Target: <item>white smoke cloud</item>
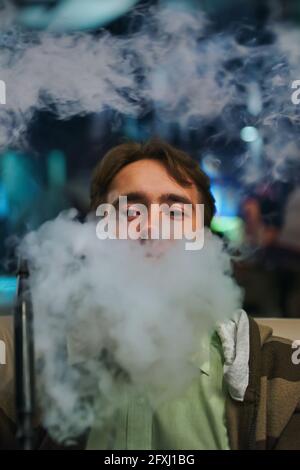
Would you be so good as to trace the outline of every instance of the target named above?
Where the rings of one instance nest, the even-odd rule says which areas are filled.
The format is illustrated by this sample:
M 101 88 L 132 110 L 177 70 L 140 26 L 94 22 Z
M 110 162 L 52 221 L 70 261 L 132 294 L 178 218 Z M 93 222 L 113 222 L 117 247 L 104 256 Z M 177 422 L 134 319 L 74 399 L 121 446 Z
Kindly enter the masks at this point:
M 27 32 L 14 25 L 12 29 L 3 29 L 0 38 L 1 79 L 7 83 L 7 106 L 1 110 L 2 133 L 0 143 L 2 147 L 18 143 L 35 111 L 45 109 L 55 110 L 59 118 L 66 119 L 75 115 L 99 112 L 109 108 L 128 115 L 139 115 L 155 104 L 159 109 L 159 114 L 167 119 L 172 118 L 186 126 L 190 117 L 204 118 L 217 116 L 231 99 L 234 88 L 230 82 L 230 76 L 218 77 L 219 72 L 223 70 L 222 62 L 226 54 L 229 59 L 235 47 L 233 37 L 221 35 L 213 39 L 205 37 L 206 20 L 202 13 L 192 14 L 184 11 L 165 8 L 138 13 L 142 25 L 137 33 L 117 37 L 105 32 L 96 36 L 82 33 L 66 34 Z
M 207 231 L 203 249 L 196 252 L 184 251 L 184 245 L 177 241 L 158 258 L 145 256 L 150 247 L 135 241 L 115 240 L 100 241 L 96 236 L 95 223 L 90 221 L 83 224 L 72 219 L 72 211 L 43 225 L 39 230 L 28 235 L 23 242 L 22 251 L 28 259 L 31 270 L 30 286 L 33 299 L 35 323 L 35 343 L 37 362 L 37 380 L 41 407 L 45 426 L 57 440 L 66 440 L 83 431 L 97 419 L 101 421 L 122 399 L 122 386 L 148 395 L 153 405 L 180 392 L 199 371 L 192 359 L 195 352 L 201 363 L 207 359 L 209 338 L 217 324 L 230 319 L 241 305 L 241 292 L 230 276 L 231 266 L 229 257 L 222 248 L 222 242 Z M 102 405 L 99 410 L 94 401 L 98 396 Z
M 60 119 L 111 109 L 128 116 L 141 116 L 153 107 L 160 122 L 177 122 L 184 131 L 216 118 L 220 121 L 219 133 L 223 133 L 228 139 L 238 137 L 243 125 L 254 125 L 258 128 L 263 144 L 259 162 L 242 167 L 246 181 L 260 180 L 264 171 L 264 178 L 280 179 L 282 175 L 278 168 L 284 167 L 287 160 L 299 161 L 299 108 L 291 103 L 291 82 L 300 78 L 298 42 L 300 33 L 291 27 L 269 24 L 269 31 L 276 39 L 268 44 L 260 44 L 254 32 L 252 42 L 240 44 L 236 39 L 240 31 L 219 33 L 208 32 L 208 21 L 202 12 L 188 11 L 166 7 L 139 11 L 133 14 L 139 18 L 140 28 L 130 35 L 114 36 L 106 31 L 93 35 L 86 33 L 65 34 L 24 31 L 13 23 L 13 12 L 6 10 L 2 13 L 0 41 L 0 78 L 7 83 L 7 105 L 0 107 L 0 148 L 24 144 L 29 123 L 36 111 L 46 109 L 55 111 Z M 249 92 L 254 83 L 262 103 L 251 104 L 262 111 L 255 116 L 250 116 Z M 289 123 L 289 138 L 294 140 L 294 152 L 287 157 L 285 152 L 287 123 Z

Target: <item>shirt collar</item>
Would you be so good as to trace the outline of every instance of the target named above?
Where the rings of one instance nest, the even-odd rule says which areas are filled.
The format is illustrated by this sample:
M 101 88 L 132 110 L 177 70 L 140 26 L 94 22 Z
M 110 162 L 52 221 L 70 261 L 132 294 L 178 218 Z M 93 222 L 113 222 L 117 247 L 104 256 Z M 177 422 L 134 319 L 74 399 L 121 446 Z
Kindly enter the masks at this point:
M 222 356 L 224 377 L 228 385 L 228 389 L 231 396 L 236 400 L 243 401 L 245 393 L 249 380 L 249 320 L 245 311 L 241 309 L 236 312 L 231 320 L 219 324 L 214 332 L 211 336 L 208 335 L 202 342 L 200 350 L 192 355 L 192 363 L 199 368 L 202 373 L 210 377 L 211 374 L 210 366 L 211 364 L 211 352 L 213 346 L 219 350 Z

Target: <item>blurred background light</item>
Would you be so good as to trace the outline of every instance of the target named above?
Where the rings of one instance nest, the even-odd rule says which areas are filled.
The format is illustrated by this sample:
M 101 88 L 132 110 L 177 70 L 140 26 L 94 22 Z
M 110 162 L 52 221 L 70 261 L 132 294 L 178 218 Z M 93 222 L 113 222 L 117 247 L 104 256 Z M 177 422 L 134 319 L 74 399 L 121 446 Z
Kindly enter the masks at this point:
M 0 182 L 0 218 L 2 218 L 7 217 L 9 209 L 8 201 L 7 197 L 7 193 L 5 187 Z
M 258 131 L 255 127 L 251 126 L 247 126 L 241 129 L 240 135 L 242 140 L 248 143 L 253 142 L 258 139 L 259 135 Z
M 27 27 L 41 29 L 47 28 L 48 30 L 63 31 L 94 29 L 105 25 L 123 15 L 133 7 L 137 2 L 137 0 L 65 0 L 53 2 L 39 0 L 33 3 L 24 1 L 18 2 L 23 7 L 19 15 L 19 21 Z
M 211 186 L 211 190 L 216 202 L 217 215 L 222 216 L 236 216 L 238 212 L 239 208 L 240 198 L 237 189 L 232 185 L 228 182 L 224 181 L 218 182 L 213 182 Z
M 243 227 L 244 225 L 242 219 L 238 217 L 220 216 L 215 216 L 212 221 L 211 225 L 211 229 L 215 232 L 223 235 L 229 240 L 238 244 L 242 243 L 243 239 Z
M 59 150 L 52 150 L 49 154 L 47 160 L 48 184 L 49 187 L 63 186 L 66 182 L 66 163 L 65 156 L 63 152 Z
M 256 82 L 251 82 L 248 86 L 248 101 L 247 106 L 248 110 L 253 116 L 257 116 L 261 113 L 262 109 L 262 100 L 260 88 Z
M 221 164 L 220 160 L 216 158 L 213 154 L 208 154 L 203 157 L 201 164 L 201 166 L 204 172 L 211 178 L 215 178 L 220 175 L 220 164 Z
M 0 308 L 3 307 L 9 306 L 13 304 L 15 298 L 17 287 L 17 281 L 16 277 L 10 276 L 0 276 Z

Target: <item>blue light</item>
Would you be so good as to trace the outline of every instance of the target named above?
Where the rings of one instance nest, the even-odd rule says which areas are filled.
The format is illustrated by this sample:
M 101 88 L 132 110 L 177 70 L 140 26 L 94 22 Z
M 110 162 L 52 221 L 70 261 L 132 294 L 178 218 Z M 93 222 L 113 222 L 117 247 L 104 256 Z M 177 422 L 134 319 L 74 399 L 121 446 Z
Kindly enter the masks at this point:
M 17 290 L 17 279 L 16 277 L 8 276 L 0 276 L 0 306 L 7 306 L 12 305 L 15 299 L 16 294 Z
M 57 186 L 63 186 L 66 181 L 66 163 L 65 156 L 63 152 L 59 150 L 52 150 L 49 154 L 47 160 L 48 183 L 50 187 Z
M 242 140 L 249 143 L 252 142 L 256 141 L 259 137 L 259 135 L 258 130 L 254 127 L 250 126 L 246 126 L 241 130 L 240 135 Z
M 38 193 L 39 193 L 38 170 L 34 163 L 34 161 L 27 156 L 19 152 L 13 151 L 9 151 L 1 156 L 0 164 L 1 178 L 3 186 L 4 187 L 9 207 L 8 215 L 11 222 L 14 223 L 18 221 L 20 216 L 25 212 L 36 199 Z
M 213 183 L 211 186 L 211 191 L 215 199 L 217 215 L 219 216 L 232 217 L 237 216 L 239 208 L 240 197 L 237 190 L 232 186 L 223 182 L 221 183 Z
M 0 218 L 3 218 L 7 216 L 9 211 L 9 207 L 8 202 L 7 193 L 4 186 L 0 183 Z
M 58 4 L 50 9 L 45 6 L 39 5 L 33 5 L 23 9 L 19 16 L 19 20 L 28 27 L 33 28 L 40 28 L 55 31 L 66 31 L 96 28 L 104 25 L 114 20 L 128 11 L 137 3 L 137 0 L 61 0 Z
M 221 192 L 221 188 L 220 185 L 214 184 L 212 184 L 211 187 L 211 191 L 215 199 L 216 210 L 217 214 L 221 214 L 222 202 Z
M 210 154 L 208 154 L 203 157 L 201 164 L 201 166 L 204 172 L 211 178 L 217 178 L 220 174 L 220 167 L 221 163 L 219 159 L 217 159 L 214 155 Z

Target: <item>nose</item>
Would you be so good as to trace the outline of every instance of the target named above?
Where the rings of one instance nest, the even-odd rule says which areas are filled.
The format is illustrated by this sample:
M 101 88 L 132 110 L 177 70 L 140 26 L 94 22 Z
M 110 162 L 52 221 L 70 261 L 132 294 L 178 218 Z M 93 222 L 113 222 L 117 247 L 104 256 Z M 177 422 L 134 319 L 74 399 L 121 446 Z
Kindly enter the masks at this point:
M 159 209 L 158 205 L 153 204 L 149 206 L 148 212 L 148 216 L 143 219 L 139 228 L 140 234 L 140 240 L 156 240 L 160 238 L 160 216 Z

